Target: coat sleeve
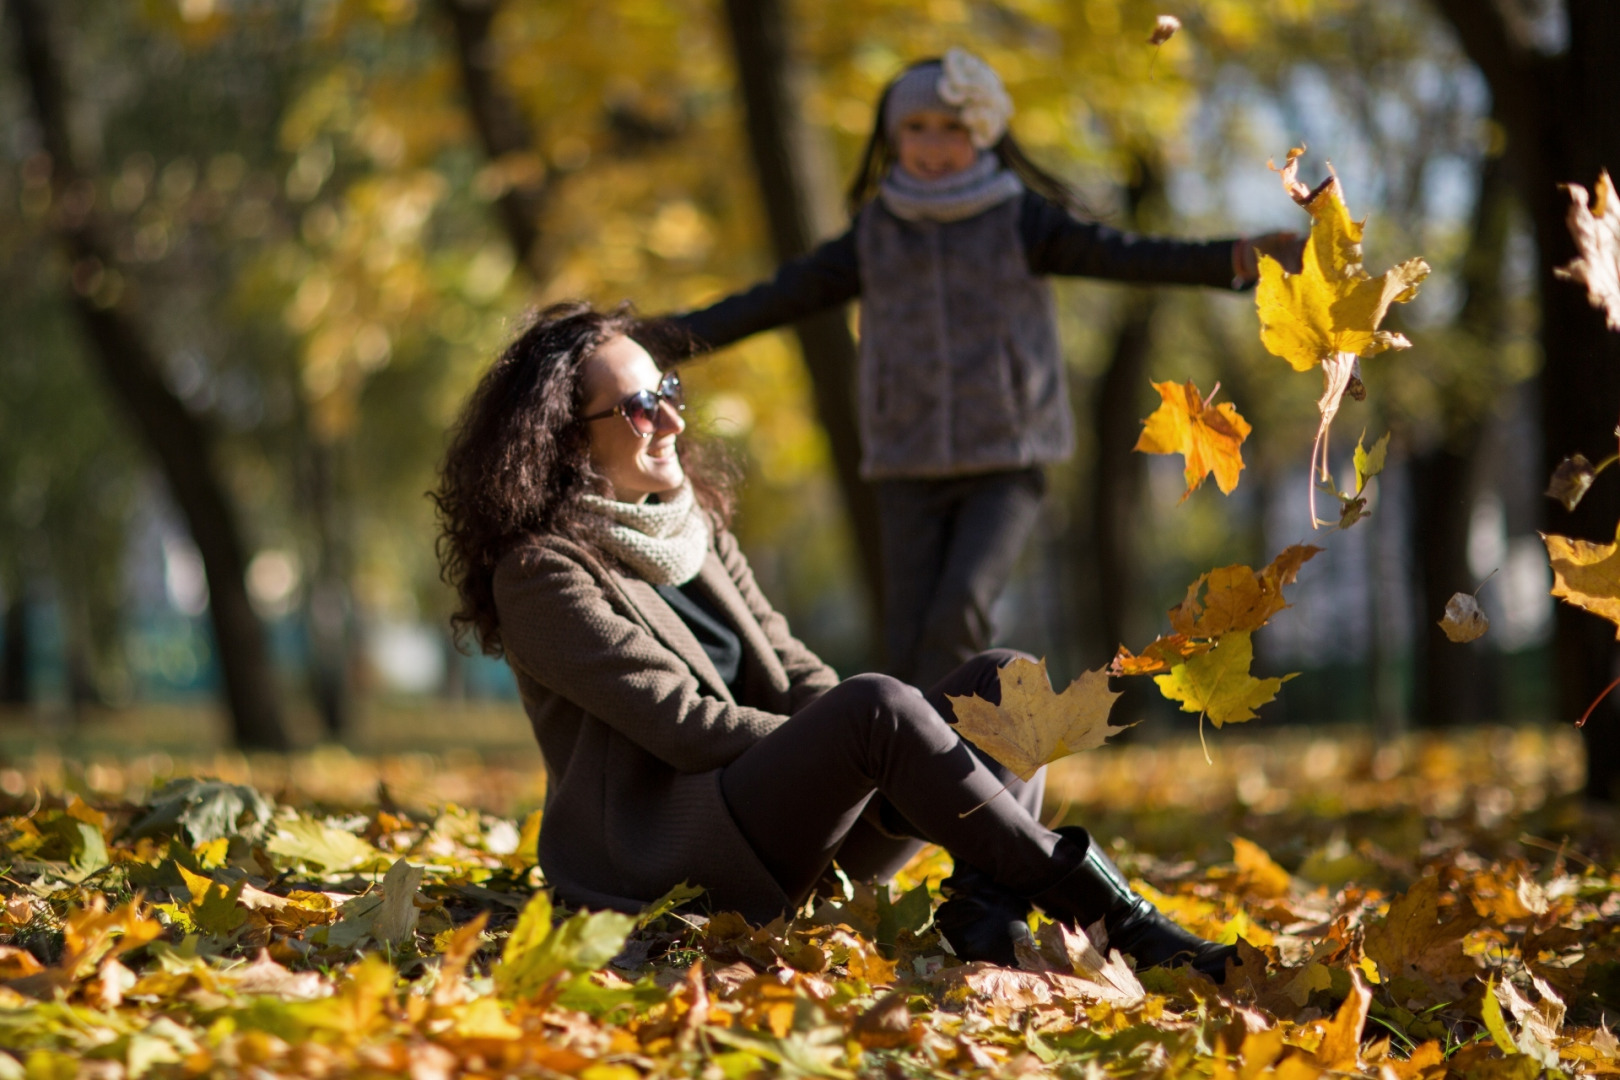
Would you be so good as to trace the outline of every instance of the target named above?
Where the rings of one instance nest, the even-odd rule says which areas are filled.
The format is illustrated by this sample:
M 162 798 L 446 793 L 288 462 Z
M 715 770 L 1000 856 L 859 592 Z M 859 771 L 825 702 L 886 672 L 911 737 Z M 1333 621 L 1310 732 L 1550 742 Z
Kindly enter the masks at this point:
M 671 317 L 671 321 L 695 338 L 699 351 L 717 349 L 761 331 L 786 325 L 859 296 L 860 284 L 853 228 L 803 256 L 784 263 L 773 278 L 725 298 L 708 307 Z
M 759 588 L 736 539 L 729 531 L 721 529 L 716 533 L 716 549 L 722 563 L 735 584 L 746 605 L 762 629 L 784 667 L 790 682 L 790 710 L 795 713 L 840 682 L 837 673 L 791 633 L 786 620 L 770 603 Z
M 1082 276 L 1137 283 L 1199 285 L 1231 289 L 1234 283 L 1233 239 L 1198 241 L 1145 237 L 1077 219 L 1065 209 L 1030 191 L 1025 195 L 1020 217 L 1020 230 L 1030 271 L 1038 275 Z
M 508 662 L 681 772 L 700 773 L 724 766 L 783 721 L 782 716 L 728 703 L 704 693 L 688 666 L 639 623 L 619 613 L 608 600 L 603 582 L 567 552 L 549 547 L 529 547 L 508 554 L 497 567 L 493 585 L 502 641 Z

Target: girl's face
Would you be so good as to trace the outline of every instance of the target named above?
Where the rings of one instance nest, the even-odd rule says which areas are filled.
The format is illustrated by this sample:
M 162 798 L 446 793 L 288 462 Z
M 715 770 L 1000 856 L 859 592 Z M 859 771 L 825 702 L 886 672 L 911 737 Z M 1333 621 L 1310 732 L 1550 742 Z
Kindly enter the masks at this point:
M 611 487 L 613 499 L 640 504 L 650 496 L 678 490 L 685 478 L 676 450 L 677 438 L 686 426 L 675 406 L 661 398 L 654 412 L 654 429 L 650 435 L 641 436 L 624 416 L 616 412 L 588 422 L 592 465 Z M 601 345 L 586 363 L 582 374 L 587 396 L 581 417 L 611 411 L 641 390 L 658 393 L 664 376 L 645 349 L 631 339 L 621 335 Z
M 900 167 L 914 178 L 921 180 L 936 180 L 960 172 L 973 164 L 977 156 L 968 129 L 953 112 L 934 109 L 913 112 L 899 123 L 896 133 L 896 153 Z

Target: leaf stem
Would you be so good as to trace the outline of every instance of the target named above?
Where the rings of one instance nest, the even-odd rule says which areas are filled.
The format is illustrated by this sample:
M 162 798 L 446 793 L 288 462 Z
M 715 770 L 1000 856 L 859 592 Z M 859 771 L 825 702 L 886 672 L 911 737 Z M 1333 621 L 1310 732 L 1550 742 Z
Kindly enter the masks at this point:
M 1203 408 L 1208 409 L 1214 398 L 1221 388 L 1221 382 L 1217 381 L 1214 385 L 1209 393 L 1203 401 Z
M 1499 572 L 1500 567 L 1492 570 L 1490 574 L 1483 580 L 1479 584 L 1471 594 L 1477 598 L 1478 592 Z
M 1584 727 L 1593 712 L 1603 699 L 1620 684 L 1620 677 L 1606 687 L 1588 707 L 1581 717 L 1574 725 L 1578 728 Z
M 964 819 L 990 803 L 992 801 L 1000 795 L 1008 791 L 1008 784 L 1004 784 L 1001 788 L 984 801 L 968 810 L 958 814 L 959 819 Z
M 1200 738 L 1200 742 L 1207 765 L 1213 766 L 1212 759 L 1207 747 L 1207 742 L 1205 741 L 1204 726 L 1205 713 L 1200 711 L 1198 729 Z

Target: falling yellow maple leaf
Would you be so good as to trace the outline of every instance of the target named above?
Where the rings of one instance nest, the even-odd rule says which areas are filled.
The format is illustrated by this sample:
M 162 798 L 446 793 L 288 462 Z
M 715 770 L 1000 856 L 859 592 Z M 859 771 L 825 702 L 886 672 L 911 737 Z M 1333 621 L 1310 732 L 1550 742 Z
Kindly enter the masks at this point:
M 1255 718 L 1254 709 L 1273 700 L 1282 683 L 1295 675 L 1256 680 L 1250 673 L 1253 657 L 1251 634 L 1244 630 L 1224 635 L 1214 649 L 1175 665 L 1168 674 L 1156 676 L 1155 681 L 1166 698 L 1180 702 L 1182 711 L 1198 713 L 1208 717 L 1218 728 L 1227 723 L 1243 722 Z
M 1242 468 L 1241 445 L 1252 429 L 1229 401 L 1213 406 L 1198 391 L 1193 381 L 1183 384 L 1167 381 L 1151 383 L 1163 399 L 1158 409 L 1144 421 L 1144 428 L 1134 450 L 1147 453 L 1184 455 L 1187 487 L 1183 501 L 1202 485 L 1206 476 L 1213 472 L 1217 485 L 1223 494 L 1229 494 L 1236 488 Z
M 1258 572 L 1245 565 L 1234 565 L 1216 569 L 1202 575 L 1190 586 L 1182 603 L 1170 610 L 1171 625 L 1176 634 L 1202 638 L 1217 637 L 1235 632 L 1249 632 L 1260 628 L 1274 615 L 1288 606 L 1282 594 L 1283 587 L 1295 581 L 1300 567 L 1323 549 L 1310 545 L 1291 545 Z
M 1569 603 L 1620 625 L 1620 549 L 1620 543 L 1601 544 L 1542 533 L 1555 579 L 1551 594 Z M 1615 636 L 1620 640 L 1620 629 Z
M 1620 331 L 1620 201 L 1607 170 L 1603 170 L 1589 198 L 1586 188 L 1578 184 L 1565 185 L 1572 202 L 1567 218 L 1568 227 L 1576 243 L 1579 257 L 1554 272 L 1556 276 L 1586 285 L 1591 306 L 1605 311 L 1609 329 Z
M 1402 334 L 1378 329 L 1391 304 L 1410 301 L 1431 269 L 1421 257 L 1405 261 L 1373 279 L 1362 266 L 1362 224 L 1351 219 L 1336 175 L 1312 190 L 1297 179 L 1298 159 L 1305 151 L 1293 148 L 1280 172 L 1286 191 L 1311 214 L 1312 224 L 1300 274 L 1289 274 L 1277 260 L 1262 254 L 1259 260 L 1260 278 L 1256 296 L 1262 342 L 1270 352 L 1288 361 L 1299 372 L 1322 366 L 1325 390 L 1318 403 L 1321 419 L 1310 466 L 1324 481 L 1331 478 L 1327 465 L 1327 437 L 1344 392 L 1357 380 L 1359 359 L 1389 349 L 1411 346 Z M 1314 483 L 1311 489 L 1312 523 L 1327 524 L 1316 520 Z
M 1107 669 L 1085 672 L 1060 695 L 1053 692 L 1044 659 L 1038 662 L 1018 658 L 1000 669 L 1001 702 L 998 706 L 974 695 L 948 696 L 957 717 L 957 732 L 1027 781 L 1042 765 L 1076 752 L 1101 746 L 1108 737 L 1126 729 L 1107 725 L 1108 714 L 1120 693 L 1109 690 Z

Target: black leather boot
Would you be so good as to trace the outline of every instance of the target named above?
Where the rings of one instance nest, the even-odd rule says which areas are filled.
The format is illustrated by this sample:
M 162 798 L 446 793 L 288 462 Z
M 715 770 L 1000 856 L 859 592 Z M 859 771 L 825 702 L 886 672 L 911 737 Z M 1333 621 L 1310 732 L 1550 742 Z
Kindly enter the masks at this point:
M 1108 948 L 1133 957 L 1138 969 L 1160 966 L 1189 965 L 1218 983 L 1223 980 L 1227 959 L 1236 956 L 1236 947 L 1217 945 L 1186 931 L 1131 889 L 1123 874 L 1081 827 L 1067 827 L 1056 830 L 1063 838 L 1055 855 L 1075 866 L 1063 879 L 1031 899 L 1051 916 L 1081 930 L 1101 919 L 1108 936 Z
M 935 925 L 959 958 L 965 961 L 983 960 L 1010 967 L 1016 966 L 1014 942 L 1019 936 L 1028 938 L 1030 934 L 1026 921 L 1031 905 L 1030 900 L 999 886 L 986 874 L 958 862 L 952 874 L 941 883 L 941 892 L 947 897 L 935 912 Z

